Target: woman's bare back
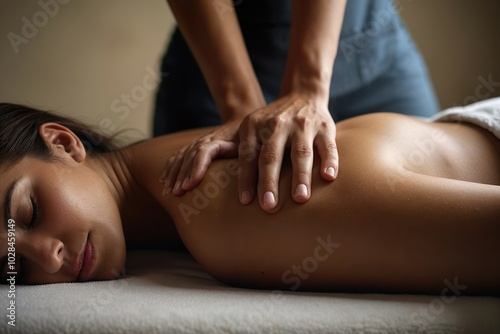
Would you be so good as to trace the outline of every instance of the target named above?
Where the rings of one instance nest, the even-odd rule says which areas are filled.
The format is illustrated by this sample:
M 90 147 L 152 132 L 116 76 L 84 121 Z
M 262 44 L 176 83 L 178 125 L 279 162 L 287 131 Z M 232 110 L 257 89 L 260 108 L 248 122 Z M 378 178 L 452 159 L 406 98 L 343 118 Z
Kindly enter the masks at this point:
M 337 141 L 340 157 L 339 178 L 332 183 L 320 179 L 317 162 L 313 170 L 311 199 L 307 203 L 297 204 L 290 198 L 291 168 L 289 161 L 283 161 L 278 208 L 274 214 L 263 213 L 256 201 L 245 207 L 239 203 L 237 189 L 237 164 L 235 159 L 220 159 L 213 163 L 203 181 L 195 190 L 181 197 L 154 195 L 170 214 L 185 245 L 209 273 L 227 283 L 265 288 L 427 292 L 442 291 L 444 279 L 453 280 L 456 275 L 473 286 L 468 291 L 479 293 L 497 288 L 492 282 L 500 280 L 500 271 L 495 263 L 500 256 L 500 226 L 495 218 L 500 217 L 500 151 L 498 141 L 484 131 L 468 125 L 426 123 L 403 116 L 383 113 L 359 117 L 338 124 Z M 163 149 L 161 139 L 149 148 L 157 152 Z M 160 160 L 153 169 L 159 175 L 164 162 Z M 189 140 L 189 133 L 183 140 Z

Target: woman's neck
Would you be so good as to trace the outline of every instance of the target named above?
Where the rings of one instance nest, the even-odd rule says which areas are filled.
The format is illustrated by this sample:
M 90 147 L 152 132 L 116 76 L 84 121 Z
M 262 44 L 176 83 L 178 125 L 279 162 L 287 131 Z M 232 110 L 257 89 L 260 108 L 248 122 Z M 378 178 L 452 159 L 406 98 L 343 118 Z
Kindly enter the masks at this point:
M 128 248 L 155 248 L 160 247 L 170 249 L 176 249 L 183 248 L 178 232 L 168 210 L 177 210 L 162 194 L 164 185 L 159 182 L 159 178 L 167 160 L 180 149 L 213 129 L 206 128 L 180 132 L 147 140 L 122 149 L 112 153 L 105 154 L 93 160 L 94 166 L 106 181 L 116 201 L 120 211 L 126 242 Z
M 118 151 L 112 152 L 94 156 L 89 158 L 87 162 L 88 166 L 100 175 L 107 185 L 109 190 L 119 207 L 120 207 L 124 204 L 132 204 L 127 202 L 127 195 L 134 183 L 134 181 L 128 167 L 126 152 L 120 150 Z
M 125 238 L 128 249 L 135 248 L 177 248 L 178 244 L 178 237 L 175 231 L 175 226 L 170 222 L 168 214 L 165 210 L 144 188 L 136 179 L 133 173 L 134 167 L 138 164 L 131 151 L 127 149 L 124 149 L 109 153 L 90 159 L 89 164 L 105 181 L 119 208 Z

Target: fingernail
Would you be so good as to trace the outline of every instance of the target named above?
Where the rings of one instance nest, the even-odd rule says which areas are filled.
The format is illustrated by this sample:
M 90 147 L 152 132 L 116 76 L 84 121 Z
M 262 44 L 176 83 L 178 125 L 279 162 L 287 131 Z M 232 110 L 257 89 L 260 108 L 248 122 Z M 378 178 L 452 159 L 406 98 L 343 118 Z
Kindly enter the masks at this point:
M 273 193 L 269 191 L 265 193 L 263 199 L 263 205 L 266 206 L 274 206 L 275 202 L 275 197 Z
M 173 190 L 175 192 L 179 189 L 181 184 L 179 180 L 178 179 L 175 183 Z
M 248 191 L 243 191 L 241 195 L 241 202 L 244 204 L 248 203 L 250 201 L 251 195 L 250 197 L 250 192 Z
M 335 173 L 335 169 L 332 167 L 328 167 L 325 172 L 327 174 L 333 177 L 334 177 Z
M 295 196 L 300 197 L 307 197 L 308 193 L 308 192 L 307 188 L 305 184 L 300 184 L 296 187 Z
M 184 188 L 188 185 L 189 181 L 189 179 L 190 178 L 186 177 L 183 182 L 182 184 L 182 188 Z
M 168 187 L 165 191 L 164 189 L 164 194 L 170 194 L 172 191 L 172 187 Z

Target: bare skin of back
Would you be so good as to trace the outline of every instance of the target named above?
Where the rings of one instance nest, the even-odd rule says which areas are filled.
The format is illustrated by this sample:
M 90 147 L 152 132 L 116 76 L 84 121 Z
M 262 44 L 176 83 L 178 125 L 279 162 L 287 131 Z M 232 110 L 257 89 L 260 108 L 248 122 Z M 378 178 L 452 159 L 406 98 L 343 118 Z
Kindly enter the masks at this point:
M 184 145 L 210 130 L 202 129 L 166 136 L 135 145 L 127 149 L 133 158 L 131 172 L 148 195 L 152 196 L 168 213 L 162 221 L 174 231 L 166 240 L 174 240 L 178 234 L 189 251 L 207 272 L 223 282 L 240 286 L 271 289 L 422 293 L 440 293 L 446 286 L 445 281 L 458 283 L 469 294 L 500 294 L 500 143 L 493 135 L 473 125 L 449 123 L 430 123 L 395 114 L 377 113 L 337 123 L 337 141 L 340 157 L 339 177 L 332 183 L 322 180 L 319 174 L 317 160 L 313 170 L 311 199 L 303 204 L 296 204 L 291 197 L 291 166 L 289 161 L 284 161 L 281 174 L 279 203 L 275 213 L 269 214 L 262 211 L 256 201 L 246 206 L 239 204 L 237 188 L 237 159 L 220 159 L 213 162 L 202 183 L 194 190 L 180 197 L 172 195 L 163 196 L 158 178 L 167 159 Z

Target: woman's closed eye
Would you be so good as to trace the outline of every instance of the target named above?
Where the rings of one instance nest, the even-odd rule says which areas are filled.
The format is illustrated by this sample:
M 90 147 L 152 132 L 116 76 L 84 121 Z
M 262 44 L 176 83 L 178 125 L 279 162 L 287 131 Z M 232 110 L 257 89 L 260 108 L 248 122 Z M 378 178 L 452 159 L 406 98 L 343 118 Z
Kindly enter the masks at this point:
M 39 206 L 37 200 L 32 196 L 30 196 L 31 210 L 31 216 L 30 220 L 26 224 L 26 228 L 28 231 L 34 228 L 38 222 L 39 212 Z M 22 284 L 25 279 L 25 274 L 26 266 L 24 257 L 19 257 L 16 261 L 16 266 L 17 278 L 18 282 Z
M 32 213 L 31 215 L 31 219 L 27 226 L 27 229 L 30 230 L 35 226 L 38 221 L 39 213 L 39 208 L 37 200 L 32 196 L 30 196 L 31 208 Z

